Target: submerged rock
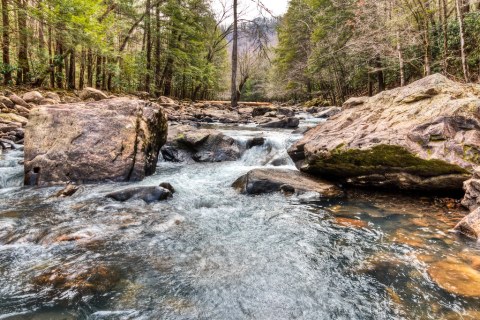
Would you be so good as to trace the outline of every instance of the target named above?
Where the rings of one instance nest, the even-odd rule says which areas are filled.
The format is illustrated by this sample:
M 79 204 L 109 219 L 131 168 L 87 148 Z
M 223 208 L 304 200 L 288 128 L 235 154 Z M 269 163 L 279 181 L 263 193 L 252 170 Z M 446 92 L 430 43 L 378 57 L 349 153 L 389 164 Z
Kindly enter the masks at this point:
M 133 199 L 140 199 L 146 202 L 146 203 L 150 203 L 158 201 L 165 200 L 172 197 L 172 193 L 170 190 L 160 186 L 145 186 L 137 187 L 129 188 L 113 192 L 106 195 L 106 197 L 118 201 L 122 202 L 127 201 Z
M 146 101 L 117 98 L 98 102 L 43 106 L 33 109 L 30 115 L 30 120 L 25 130 L 25 162 L 24 167 L 27 180 L 31 182 L 30 175 L 36 175 L 35 185 L 61 184 L 72 182 L 123 181 L 137 181 L 155 172 L 160 148 L 166 142 L 167 128 L 167 120 L 161 108 L 157 105 Z
M 97 266 L 66 267 L 58 267 L 44 272 L 33 279 L 33 284 L 43 290 L 48 287 L 62 291 L 72 290 L 77 293 L 82 294 L 100 294 L 108 292 L 117 284 L 120 279 L 119 273 L 114 269 L 105 265 L 99 265 Z
M 480 297 L 480 272 L 468 265 L 455 259 L 447 258 L 447 259 L 434 263 L 428 268 L 428 273 L 434 282 L 440 287 L 446 291 L 453 294 L 466 297 Z
M 340 114 L 311 130 L 289 150 L 289 154 L 302 171 L 321 176 L 330 176 L 357 186 L 369 186 L 413 190 L 444 191 L 461 190 L 463 182 L 468 179 L 473 166 L 477 164 L 480 151 L 480 87 L 456 83 L 443 76 L 436 74 L 413 83 L 408 86 L 386 91 L 367 99 L 353 108 L 345 108 Z
M 342 217 L 335 217 L 334 219 L 334 223 L 341 226 L 346 227 L 352 227 L 361 229 L 363 228 L 367 228 L 368 226 L 368 222 L 357 219 Z
M 231 186 L 245 194 L 261 194 L 281 191 L 287 194 L 304 194 L 310 192 L 315 192 L 318 197 L 327 198 L 331 198 L 343 196 L 343 192 L 339 188 L 332 184 L 312 177 L 295 170 L 281 169 L 254 169 L 237 179 Z
M 58 197 L 69 197 L 76 193 L 79 189 L 79 186 L 74 185 L 72 184 L 68 184 L 66 187 L 59 191 L 53 196 Z

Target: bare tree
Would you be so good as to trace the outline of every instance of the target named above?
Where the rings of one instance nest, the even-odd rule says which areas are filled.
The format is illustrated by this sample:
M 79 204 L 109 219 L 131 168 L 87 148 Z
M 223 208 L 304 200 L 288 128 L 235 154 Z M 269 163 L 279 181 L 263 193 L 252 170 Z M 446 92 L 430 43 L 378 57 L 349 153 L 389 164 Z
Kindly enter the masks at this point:
M 2 48 L 4 75 L 4 84 L 7 85 L 12 81 L 12 77 L 10 67 L 10 51 L 9 24 L 8 0 L 2 0 L 2 27 L 3 25 L 2 32 Z

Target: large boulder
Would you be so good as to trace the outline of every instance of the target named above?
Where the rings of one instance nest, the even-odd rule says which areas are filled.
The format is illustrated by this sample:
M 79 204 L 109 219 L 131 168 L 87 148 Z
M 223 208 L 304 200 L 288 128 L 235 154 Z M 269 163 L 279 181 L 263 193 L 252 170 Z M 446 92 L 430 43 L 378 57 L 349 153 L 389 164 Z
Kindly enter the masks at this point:
M 33 109 L 30 115 L 30 120 L 25 130 L 25 166 L 26 181 L 32 185 L 32 175 L 37 185 L 57 184 L 69 182 L 126 181 L 140 180 L 155 172 L 159 151 L 166 140 L 167 132 L 167 120 L 161 108 L 157 105 L 146 101 L 118 98 L 97 102 L 44 106 Z
M 322 180 L 317 179 L 308 175 L 295 170 L 283 169 L 254 169 L 239 178 L 231 185 L 242 193 L 254 195 L 281 191 L 288 194 L 295 193 L 293 194 L 315 193 L 320 198 L 328 198 L 339 197 L 343 195 L 342 190 L 332 184 Z
M 81 92 L 79 96 L 81 99 L 85 101 L 86 100 L 92 99 L 96 101 L 107 99 L 108 97 L 105 93 L 100 90 L 93 88 L 89 87 L 85 87 Z
M 470 177 L 473 166 L 480 164 L 480 86 L 468 85 L 453 82 L 438 73 L 413 83 L 408 86 L 380 93 L 353 108 L 348 108 L 310 131 L 289 150 L 289 154 L 302 171 L 317 175 L 338 178 L 353 185 L 405 189 L 412 190 L 444 191 L 461 190 L 463 182 Z

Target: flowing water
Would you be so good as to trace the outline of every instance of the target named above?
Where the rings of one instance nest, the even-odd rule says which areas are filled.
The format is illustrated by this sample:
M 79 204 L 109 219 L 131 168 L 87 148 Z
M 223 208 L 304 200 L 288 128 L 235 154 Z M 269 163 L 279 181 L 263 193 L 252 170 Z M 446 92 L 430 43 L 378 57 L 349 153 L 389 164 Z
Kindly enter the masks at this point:
M 356 192 L 347 199 L 312 203 L 302 199 L 275 194 L 252 196 L 239 194 L 229 186 L 241 175 L 256 167 L 268 166 L 275 160 L 286 168 L 295 168 L 285 151 L 299 136 L 287 131 L 260 131 L 252 127 L 222 127 L 223 131 L 242 144 L 250 137 L 261 134 L 266 137 L 266 144 L 249 149 L 240 161 L 209 164 L 176 164 L 159 162 L 156 174 L 139 183 L 112 183 L 84 186 L 69 199 L 52 197 L 60 188 L 19 188 L 22 183 L 21 149 L 0 157 L 0 243 L 0 319 L 423 319 L 458 318 L 460 314 L 480 310 L 478 299 L 461 297 L 446 292 L 431 280 L 428 270 L 431 263 L 449 258 L 462 259 L 480 254 L 474 243 L 456 237 L 448 231 L 461 216 L 455 212 L 450 212 L 430 199 Z M 106 193 L 133 185 L 156 185 L 169 181 L 177 190 L 172 200 L 149 204 L 136 200 L 121 203 L 105 198 Z

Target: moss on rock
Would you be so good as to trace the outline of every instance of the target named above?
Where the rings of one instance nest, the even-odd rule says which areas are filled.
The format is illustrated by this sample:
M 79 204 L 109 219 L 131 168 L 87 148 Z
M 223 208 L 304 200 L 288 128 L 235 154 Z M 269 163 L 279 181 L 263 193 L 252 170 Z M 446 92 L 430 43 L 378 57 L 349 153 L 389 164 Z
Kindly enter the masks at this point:
M 311 163 L 308 171 L 324 174 L 343 177 L 352 177 L 373 174 L 380 174 L 396 172 L 403 172 L 422 177 L 431 177 L 452 174 L 464 174 L 469 172 L 459 166 L 435 159 L 425 160 L 414 155 L 404 148 L 399 146 L 385 145 L 379 145 L 367 150 L 351 149 L 347 150 L 341 145 L 331 151 L 328 156 L 318 158 Z

